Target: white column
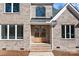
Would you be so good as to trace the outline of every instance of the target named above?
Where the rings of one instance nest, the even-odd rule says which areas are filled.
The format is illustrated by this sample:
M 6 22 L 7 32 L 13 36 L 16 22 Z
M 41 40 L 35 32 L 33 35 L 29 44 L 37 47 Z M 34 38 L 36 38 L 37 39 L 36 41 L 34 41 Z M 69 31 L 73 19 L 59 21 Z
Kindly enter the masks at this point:
M 1 38 L 1 24 L 0 26 L 0 40 Z
M 17 25 L 15 25 L 15 39 L 17 39 Z
M 7 25 L 7 39 L 9 39 L 9 25 Z
M 51 35 L 50 41 L 52 50 L 53 50 L 53 46 L 54 48 L 53 43 L 53 25 L 51 25 L 50 35 Z

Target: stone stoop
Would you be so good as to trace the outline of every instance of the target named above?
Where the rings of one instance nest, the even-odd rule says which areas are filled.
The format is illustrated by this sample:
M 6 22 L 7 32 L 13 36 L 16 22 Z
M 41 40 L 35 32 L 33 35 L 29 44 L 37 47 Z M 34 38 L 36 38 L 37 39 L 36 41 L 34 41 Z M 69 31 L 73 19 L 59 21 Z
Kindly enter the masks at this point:
M 44 52 L 51 51 L 52 51 L 51 46 L 50 44 L 32 44 L 31 47 L 30 51 L 38 51 L 36 52 L 41 51 L 39 52 L 44 51 L 42 52 L 46 51 Z

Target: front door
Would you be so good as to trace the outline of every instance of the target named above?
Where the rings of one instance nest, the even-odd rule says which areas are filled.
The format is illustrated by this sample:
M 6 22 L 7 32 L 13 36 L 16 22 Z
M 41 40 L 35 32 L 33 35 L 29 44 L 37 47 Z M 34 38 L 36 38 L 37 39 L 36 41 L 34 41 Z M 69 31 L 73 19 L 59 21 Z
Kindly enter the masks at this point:
M 35 26 L 34 25 L 33 29 L 32 33 L 33 31 L 33 35 L 32 42 L 35 43 L 48 43 L 49 41 L 48 36 L 48 32 L 46 27 L 44 26 Z

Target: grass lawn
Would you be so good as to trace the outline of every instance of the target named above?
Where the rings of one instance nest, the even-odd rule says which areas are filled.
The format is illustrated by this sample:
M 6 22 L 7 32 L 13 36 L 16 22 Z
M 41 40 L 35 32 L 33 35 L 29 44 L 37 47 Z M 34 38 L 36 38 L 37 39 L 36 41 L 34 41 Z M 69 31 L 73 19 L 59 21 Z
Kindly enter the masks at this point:
M 28 56 L 29 55 L 29 51 L 22 51 L 10 50 L 6 50 L 4 51 L 0 51 L 0 56 Z
M 58 50 L 54 50 L 52 51 L 55 56 L 79 56 L 79 51 L 75 50 L 76 51 L 66 51 Z

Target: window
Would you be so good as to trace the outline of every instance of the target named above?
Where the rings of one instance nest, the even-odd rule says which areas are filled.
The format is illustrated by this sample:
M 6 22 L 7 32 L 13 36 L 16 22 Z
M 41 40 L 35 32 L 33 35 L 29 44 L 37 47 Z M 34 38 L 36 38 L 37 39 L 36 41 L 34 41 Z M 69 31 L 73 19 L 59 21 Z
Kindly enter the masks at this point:
M 45 7 L 43 7 L 39 6 L 41 7 L 36 7 L 36 16 L 45 16 Z
M 61 26 L 62 30 L 62 38 L 75 38 L 75 32 L 74 25 L 63 25 Z
M 5 11 L 7 12 L 11 12 L 11 3 L 7 3 L 5 4 L 6 6 Z
M 19 3 L 14 3 L 13 6 L 13 12 L 19 12 Z
M 12 25 L 0 25 L 0 32 L 1 30 L 0 35 L 0 39 L 7 39 L 5 40 L 9 39 L 7 40 L 12 39 L 10 40 L 15 39 L 23 39 L 23 25 L 16 25 L 10 24 Z
M 6 3 L 5 6 L 5 12 L 19 12 L 19 3 Z
M 17 39 L 23 39 L 23 25 L 17 25 Z
M 2 25 L 1 30 L 1 39 L 7 39 L 7 25 Z
M 15 25 L 9 25 L 9 39 L 15 39 Z

